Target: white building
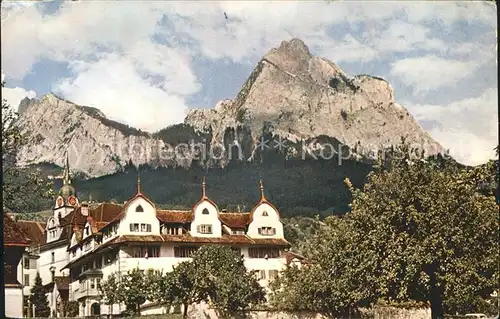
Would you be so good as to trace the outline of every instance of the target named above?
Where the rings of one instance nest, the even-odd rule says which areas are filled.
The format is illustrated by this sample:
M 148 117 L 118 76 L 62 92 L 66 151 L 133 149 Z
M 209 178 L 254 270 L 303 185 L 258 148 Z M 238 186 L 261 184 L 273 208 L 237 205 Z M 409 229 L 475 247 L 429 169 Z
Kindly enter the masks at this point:
M 283 228 L 277 208 L 267 200 L 261 182 L 261 198 L 249 213 L 235 213 L 221 212 L 215 203 L 207 197 L 203 179 L 201 199 L 195 203 L 191 210 L 159 210 L 151 200 L 141 192 L 139 179 L 137 193 L 123 205 L 105 203 L 90 207 L 84 203 L 79 203 L 75 190 L 70 183 L 68 166 L 65 167 L 64 182 L 54 207 L 54 215 L 47 222 L 45 232 L 47 241 L 41 245 L 37 268 L 47 289 L 51 309 L 61 317 L 60 304 L 69 300 L 78 301 L 81 316 L 113 313 L 117 314 L 126 309 L 122 306 L 114 305 L 112 310 L 106 305 L 100 305 L 101 294 L 99 290 L 100 282 L 115 272 L 122 274 L 134 268 L 161 270 L 165 272 L 171 271 L 176 264 L 189 259 L 192 253 L 204 244 L 216 244 L 227 245 L 239 250 L 243 256 L 247 269 L 257 271 L 259 281 L 264 288 L 291 259 L 288 251 L 289 243 L 284 239 Z M 148 307 L 147 313 L 161 313 L 166 310 Z
M 4 270 L 4 293 L 5 299 L 3 300 L 5 307 L 5 316 L 8 317 L 14 318 L 23 316 L 23 287 L 18 278 L 18 266 L 22 259 L 24 254 L 25 248 L 29 246 L 29 239 L 19 226 L 19 225 L 4 207 L 3 212 L 3 234 L 4 252 L 3 256 Z

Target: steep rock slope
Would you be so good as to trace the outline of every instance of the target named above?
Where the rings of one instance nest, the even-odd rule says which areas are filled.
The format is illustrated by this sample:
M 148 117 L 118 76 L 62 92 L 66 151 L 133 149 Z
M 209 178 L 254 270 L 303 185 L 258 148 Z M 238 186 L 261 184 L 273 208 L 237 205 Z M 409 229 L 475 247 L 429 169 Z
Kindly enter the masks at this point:
M 201 131 L 211 130 L 214 140 L 221 144 L 229 126 L 237 129 L 246 126 L 251 133 L 251 140 L 256 141 L 263 131 L 280 136 L 294 142 L 313 139 L 323 135 L 334 137 L 359 153 L 372 154 L 382 148 L 399 143 L 403 137 L 414 146 L 424 151 L 428 155 L 443 153 L 444 149 L 423 130 L 405 108 L 395 102 L 393 90 L 389 83 L 381 78 L 365 75 L 360 75 L 350 78 L 335 64 L 323 58 L 312 56 L 305 44 L 298 38 L 290 41 L 283 41 L 279 47 L 271 49 L 259 62 L 235 99 L 222 101 L 212 110 L 191 110 L 184 122 Z
M 168 127 L 154 134 L 146 133 L 109 119 L 98 109 L 77 105 L 51 94 L 44 96 L 39 100 L 25 98 L 19 107 L 21 126 L 29 134 L 31 143 L 22 149 L 19 155 L 19 164 L 24 165 L 43 163 L 62 165 L 66 150 L 69 154 L 72 169 L 83 173 L 92 178 L 116 172 L 130 162 L 136 165 L 149 164 L 154 167 L 190 167 L 200 165 L 204 167 L 226 167 L 233 155 L 228 152 L 235 145 L 241 148 L 240 161 L 262 161 L 263 157 L 258 142 L 261 138 L 272 139 L 268 145 L 272 146 L 277 137 L 283 138 L 285 147 L 279 151 L 288 158 L 303 158 L 304 145 L 318 149 L 325 148 L 324 143 L 345 144 L 356 159 L 373 157 L 377 150 L 400 142 L 402 136 L 414 146 L 424 150 L 427 155 L 445 152 L 443 148 L 422 129 L 405 108 L 394 101 L 393 89 L 385 80 L 368 75 L 348 76 L 334 63 L 324 58 L 313 56 L 305 44 L 299 39 L 292 39 L 269 51 L 258 63 L 235 99 L 221 101 L 212 109 L 194 109 L 189 112 L 184 123 Z

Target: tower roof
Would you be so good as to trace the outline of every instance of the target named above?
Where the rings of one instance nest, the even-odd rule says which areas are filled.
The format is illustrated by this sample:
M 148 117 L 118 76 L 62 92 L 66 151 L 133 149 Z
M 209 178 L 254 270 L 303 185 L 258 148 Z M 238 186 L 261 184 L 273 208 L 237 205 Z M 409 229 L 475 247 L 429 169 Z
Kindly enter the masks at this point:
M 76 191 L 75 189 L 71 184 L 70 174 L 69 157 L 67 150 L 66 153 L 66 157 L 64 170 L 63 177 L 63 186 L 61 187 L 58 194 L 66 198 L 72 195 L 76 195 Z

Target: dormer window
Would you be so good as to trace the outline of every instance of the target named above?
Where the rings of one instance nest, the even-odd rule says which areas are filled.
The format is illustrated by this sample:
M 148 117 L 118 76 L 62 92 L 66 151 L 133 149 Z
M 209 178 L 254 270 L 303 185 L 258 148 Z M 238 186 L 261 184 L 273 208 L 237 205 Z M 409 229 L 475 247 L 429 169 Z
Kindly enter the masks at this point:
M 197 228 L 197 232 L 203 234 L 212 234 L 212 225 L 198 225 Z
M 207 208 L 205 208 L 204 210 L 203 208 L 202 214 L 207 215 L 209 215 L 209 212 Z
M 135 211 L 138 212 L 144 212 L 144 210 L 142 206 L 140 205 L 137 206 Z
M 258 229 L 259 236 L 260 235 L 268 236 L 275 235 L 276 233 L 276 228 L 270 227 L 262 227 Z
M 268 216 L 268 215 L 267 211 L 264 211 L 262 215 L 263 216 Z

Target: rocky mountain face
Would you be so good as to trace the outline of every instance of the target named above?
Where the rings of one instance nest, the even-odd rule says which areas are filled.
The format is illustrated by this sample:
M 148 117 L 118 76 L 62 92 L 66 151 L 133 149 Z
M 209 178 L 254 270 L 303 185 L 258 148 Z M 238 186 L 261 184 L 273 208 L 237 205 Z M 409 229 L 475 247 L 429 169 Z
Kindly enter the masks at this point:
M 394 101 L 393 89 L 386 80 L 368 75 L 348 76 L 335 64 L 324 58 L 312 56 L 305 44 L 300 39 L 292 39 L 269 51 L 259 62 L 235 99 L 221 101 L 212 109 L 192 109 L 186 117 L 184 124 L 175 125 L 153 134 L 146 133 L 109 119 L 97 109 L 78 105 L 49 94 L 38 100 L 25 98 L 19 107 L 21 125 L 29 135 L 32 142 L 19 153 L 19 164 L 24 165 L 47 162 L 62 165 L 67 150 L 72 168 L 92 177 L 113 173 L 131 161 L 135 165 L 148 163 L 154 167 L 190 166 L 225 167 L 230 160 L 249 161 L 262 160 L 263 152 L 272 149 L 292 158 L 304 158 L 304 152 L 321 150 L 327 148 L 331 151 L 349 155 L 356 159 L 366 159 L 374 156 L 377 150 L 399 143 L 402 136 L 413 146 L 425 151 L 426 155 L 444 153 L 444 149 L 423 130 L 405 108 Z

